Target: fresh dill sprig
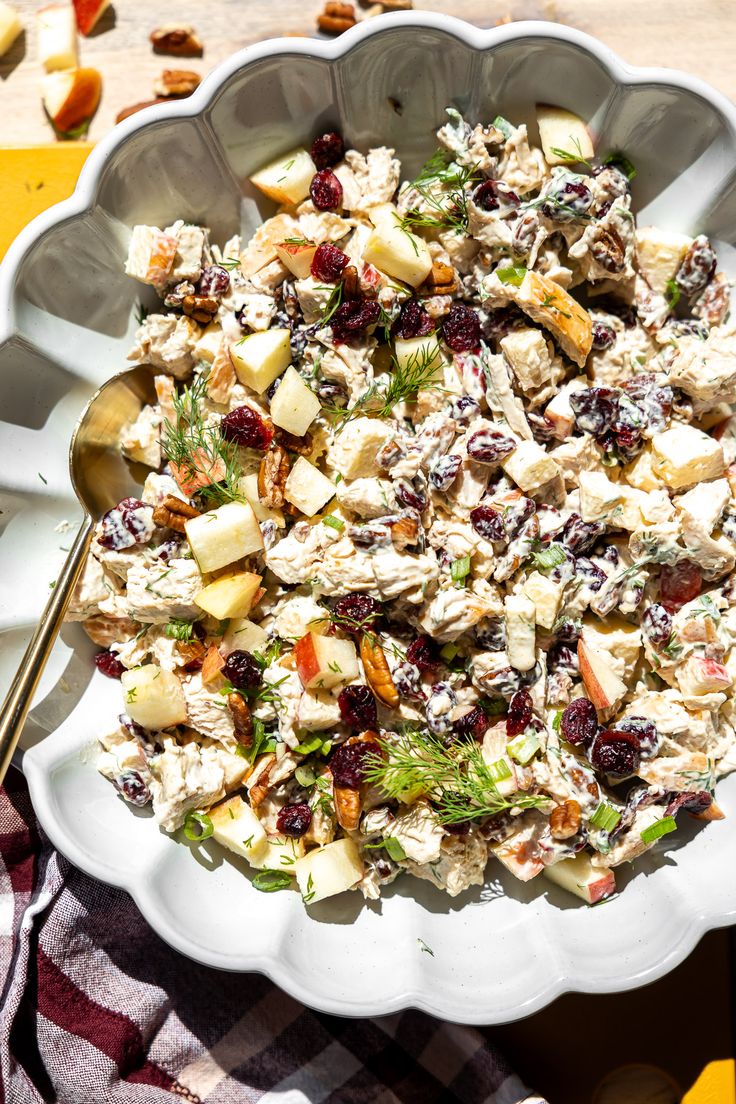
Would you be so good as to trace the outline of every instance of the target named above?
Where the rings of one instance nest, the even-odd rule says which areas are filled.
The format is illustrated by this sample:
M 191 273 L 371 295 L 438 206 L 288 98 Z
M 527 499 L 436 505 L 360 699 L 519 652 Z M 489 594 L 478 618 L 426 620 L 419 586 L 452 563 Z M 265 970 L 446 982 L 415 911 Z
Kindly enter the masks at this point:
M 400 222 L 401 229 L 408 231 L 414 226 L 453 230 L 464 234 L 468 225 L 467 198 L 466 187 L 481 179 L 477 166 L 465 167 L 455 162 L 447 151 L 438 149 L 424 165 L 416 179 L 410 182 L 409 187 L 420 195 L 432 213 L 409 210 Z
M 551 152 L 557 157 L 567 163 L 581 163 L 591 168 L 590 162 L 584 156 L 579 138 L 575 138 L 571 135 L 569 135 L 574 152 L 556 147 L 551 147 Z
M 226 269 L 228 271 L 233 271 L 241 265 L 240 257 L 228 257 L 219 262 L 219 267 Z
M 144 322 L 150 313 L 150 308 L 140 302 L 136 305 L 135 314 L 135 318 L 138 325 L 141 326 Z
M 343 292 L 344 286 L 341 280 L 330 291 L 330 295 L 323 311 L 317 322 L 313 324 L 315 329 L 321 328 L 327 325 L 341 304 L 343 299 Z M 328 290 L 325 286 L 320 285 L 314 290 Z
M 440 366 L 438 358 L 438 345 L 429 345 L 421 348 L 411 355 L 404 364 L 400 364 L 396 358 L 392 358 L 393 368 L 388 385 L 383 391 L 374 383 L 350 406 L 343 408 L 335 406 L 323 405 L 323 411 L 335 419 L 336 432 L 340 431 L 352 419 L 359 416 L 380 417 L 389 417 L 395 405 L 424 389 L 441 389 L 442 382 L 436 378 Z
M 439 821 L 444 824 L 453 824 L 490 816 L 513 809 L 537 808 L 549 801 L 545 796 L 514 793 L 507 797 L 500 793 L 492 771 L 483 757 L 481 746 L 471 740 L 448 748 L 427 730 L 405 731 L 401 742 L 395 743 L 379 740 L 382 756 L 373 756 L 366 760 L 364 775 L 366 781 L 381 788 L 389 798 L 398 799 L 412 791 L 425 793 L 434 805 Z
M 238 487 L 243 474 L 237 455 L 237 446 L 225 440 L 219 428 L 205 424 L 202 407 L 206 392 L 207 375 L 203 373 L 189 387 L 185 387 L 172 399 L 176 417 L 175 425 L 165 418 L 161 439 L 162 448 L 168 460 L 176 465 L 184 479 L 197 485 L 203 476 L 212 478 L 212 482 L 198 488 L 196 493 L 205 499 L 214 501 L 217 505 L 244 499 Z

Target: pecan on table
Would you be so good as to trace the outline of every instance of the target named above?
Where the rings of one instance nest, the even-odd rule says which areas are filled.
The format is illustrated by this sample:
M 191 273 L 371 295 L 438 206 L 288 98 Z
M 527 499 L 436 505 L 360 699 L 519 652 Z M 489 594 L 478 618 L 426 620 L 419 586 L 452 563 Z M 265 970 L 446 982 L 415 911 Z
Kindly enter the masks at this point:
M 153 88 L 154 94 L 158 97 L 184 97 L 190 95 L 198 86 L 202 79 L 195 71 L 165 69 L 154 82 Z
M 193 27 L 188 25 L 171 23 L 157 28 L 149 36 L 155 52 L 174 56 L 189 57 L 201 56 L 203 52 L 203 46 Z
M 323 12 L 318 16 L 317 23 L 318 29 L 329 34 L 339 35 L 356 24 L 355 10 L 352 4 L 330 1 L 325 4 Z

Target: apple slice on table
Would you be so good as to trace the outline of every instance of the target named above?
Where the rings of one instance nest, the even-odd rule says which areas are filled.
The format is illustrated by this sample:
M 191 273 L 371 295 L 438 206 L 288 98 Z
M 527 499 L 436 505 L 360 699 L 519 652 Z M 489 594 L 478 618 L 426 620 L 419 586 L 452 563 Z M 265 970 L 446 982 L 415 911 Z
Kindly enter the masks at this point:
M 294 436 L 304 436 L 312 422 L 321 409 L 320 401 L 307 385 L 293 366 L 288 366 L 270 404 L 270 412 L 273 423 Z
M 352 642 L 310 631 L 297 642 L 294 650 L 297 672 L 305 690 L 318 689 L 329 689 L 341 683 L 355 680 L 359 675 L 359 668 L 355 646 Z
M 424 282 L 432 268 L 432 258 L 425 241 L 401 227 L 401 219 L 395 207 L 389 203 L 372 208 L 368 214 L 375 228 L 367 241 L 363 256 L 365 262 L 373 265 L 382 272 L 416 288 Z
M 78 63 L 75 13 L 71 4 L 51 4 L 36 11 L 37 39 L 37 57 L 47 73 L 57 70 L 73 70 Z
M 615 875 L 611 869 L 594 867 L 588 854 L 581 852 L 573 858 L 566 859 L 544 868 L 543 874 L 550 881 L 591 905 L 613 895 L 616 891 Z
M 83 35 L 88 36 L 94 28 L 103 14 L 109 6 L 110 0 L 73 0 L 73 4 L 76 16 L 77 25 L 79 30 Z
M 260 590 L 261 576 L 246 572 L 221 577 L 206 586 L 194 596 L 194 601 L 199 607 L 219 620 L 237 617 L 243 618 L 247 616 Z
M 267 853 L 268 849 L 266 832 L 258 818 L 247 803 L 238 795 L 211 809 L 208 814 L 213 826 L 213 837 L 219 844 L 250 862 L 257 861 Z
M 628 688 L 612 669 L 610 655 L 600 651 L 580 637 L 578 641 L 577 651 L 581 676 L 588 696 L 597 710 L 607 713 L 623 699 Z
M 331 480 L 320 471 L 303 456 L 299 456 L 290 472 L 285 485 L 285 498 L 293 505 L 308 517 L 314 516 L 335 495 L 335 487 Z
M 283 373 L 291 361 L 290 330 L 285 328 L 274 328 L 269 330 L 256 332 L 249 334 L 230 348 L 230 356 L 236 373 L 240 382 L 260 394 L 266 391 L 276 378 Z
M 294 870 L 299 888 L 305 903 L 311 904 L 351 889 L 363 877 L 363 866 L 357 846 L 352 839 L 344 838 L 309 852 L 295 863 Z
M 314 243 L 306 241 L 300 242 L 284 242 L 276 244 L 275 249 L 277 255 L 282 262 L 297 279 L 307 279 L 311 273 L 311 265 L 317 247 Z
M 59 133 L 70 136 L 83 133 L 94 115 L 100 102 L 102 83 L 101 74 L 94 68 L 74 68 L 48 73 L 42 78 L 42 99 L 44 108 L 54 127 Z
M 132 720 L 150 730 L 163 729 L 186 722 L 188 717 L 186 703 L 180 682 L 174 673 L 164 670 L 156 664 L 147 664 L 122 673 L 121 680 L 125 710 Z
M 541 144 L 545 159 L 549 165 L 571 164 L 590 160 L 594 154 L 593 142 L 587 127 L 581 118 L 564 108 L 546 104 L 536 104 L 536 111 Z
M 263 549 L 263 539 L 259 523 L 251 506 L 246 502 L 229 502 L 222 506 L 202 514 L 185 522 L 185 533 L 200 571 L 204 573 L 214 572 L 253 552 Z
M 18 14 L 13 7 L 1 0 L 0 1 L 0 57 L 4 56 L 9 50 L 23 30 L 23 26 Z
M 312 179 L 318 170 L 306 149 L 297 148 L 275 159 L 250 177 L 251 182 L 263 193 L 280 204 L 298 204 L 308 196 Z

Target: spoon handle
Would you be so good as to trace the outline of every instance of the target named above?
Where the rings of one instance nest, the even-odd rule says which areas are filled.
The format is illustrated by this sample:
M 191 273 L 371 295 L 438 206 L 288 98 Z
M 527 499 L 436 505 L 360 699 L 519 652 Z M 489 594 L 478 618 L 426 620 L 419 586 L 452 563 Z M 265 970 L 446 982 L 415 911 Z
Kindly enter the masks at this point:
M 28 646 L 0 711 L 0 785 L 4 779 L 39 681 L 58 633 L 84 563 L 91 540 L 94 524 L 89 514 L 85 518 L 63 566 L 37 628 Z

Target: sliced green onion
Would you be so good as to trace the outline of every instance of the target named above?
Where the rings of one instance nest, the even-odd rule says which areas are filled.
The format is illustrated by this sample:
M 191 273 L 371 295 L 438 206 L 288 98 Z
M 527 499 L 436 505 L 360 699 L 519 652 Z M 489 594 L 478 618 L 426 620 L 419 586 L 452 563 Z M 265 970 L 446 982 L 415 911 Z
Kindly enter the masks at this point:
M 532 553 L 532 557 L 534 565 L 537 569 L 544 571 L 551 569 L 566 561 L 567 557 L 564 550 L 561 545 L 553 543 L 540 551 Z
M 178 619 L 174 619 L 165 625 L 164 630 L 164 635 L 168 638 L 172 638 L 181 641 L 187 642 L 191 640 L 193 635 L 193 622 Z
M 505 758 L 501 758 L 488 767 L 488 772 L 495 784 L 499 783 L 511 777 L 513 772 Z
M 299 764 L 295 770 L 295 777 L 297 781 L 302 787 L 309 788 L 316 782 L 316 775 L 311 766 L 304 764 Z
M 626 175 L 628 180 L 632 181 L 638 173 L 633 164 L 626 156 L 619 152 L 614 152 L 606 157 L 603 162 L 604 165 L 610 165 L 618 168 Z
M 457 656 L 459 649 L 457 645 L 450 643 L 443 645 L 440 651 L 440 656 L 448 662 L 450 662 Z
M 323 524 L 338 531 L 344 530 L 345 522 L 333 515 L 326 515 L 321 519 Z
M 592 815 L 589 822 L 591 826 L 599 828 L 606 833 L 610 833 L 619 823 L 621 819 L 621 813 L 609 804 L 605 802 L 601 802 Z
M 674 279 L 667 280 L 665 291 L 665 299 L 669 307 L 673 309 L 676 307 L 680 299 L 681 292 L 679 287 Z
M 466 555 L 454 560 L 451 564 L 451 577 L 454 582 L 463 582 L 470 571 L 470 556 Z
M 522 284 L 527 272 L 527 268 L 522 265 L 517 266 L 508 266 L 503 268 L 499 267 L 495 270 L 495 274 L 502 284 L 511 284 L 518 287 Z
M 541 748 L 540 742 L 534 733 L 522 733 L 507 744 L 507 750 L 512 759 L 521 765 L 526 765 L 537 753 Z
M 321 736 L 317 735 L 307 741 L 301 742 L 296 746 L 295 750 L 300 754 L 307 755 L 319 750 L 322 747 L 323 741 Z
M 394 861 L 401 861 L 406 859 L 406 854 L 398 839 L 388 836 L 383 841 L 385 849 L 389 856 Z
M 677 826 L 674 818 L 670 816 L 666 816 L 645 829 L 640 834 L 643 842 L 647 843 L 651 843 L 663 836 L 675 830 Z
M 331 750 L 333 741 L 331 739 L 327 739 L 322 742 L 319 750 L 322 756 L 327 756 Z
M 289 888 L 293 883 L 292 877 L 284 871 L 275 869 L 264 869 L 255 876 L 252 881 L 253 887 L 259 891 L 264 892 L 274 892 Z
M 503 697 L 496 697 L 489 699 L 483 698 L 480 703 L 488 716 L 496 716 L 504 714 L 508 711 L 508 703 Z
M 552 722 L 553 729 L 556 733 L 560 733 L 563 710 L 557 710 Z
M 508 140 L 512 136 L 513 128 L 509 121 L 502 116 L 497 115 L 491 124 L 503 134 L 504 138 Z
M 212 821 L 208 815 L 197 811 L 192 811 L 187 814 L 184 823 L 184 833 L 189 840 L 197 842 L 208 838 L 212 836 L 214 829 Z

